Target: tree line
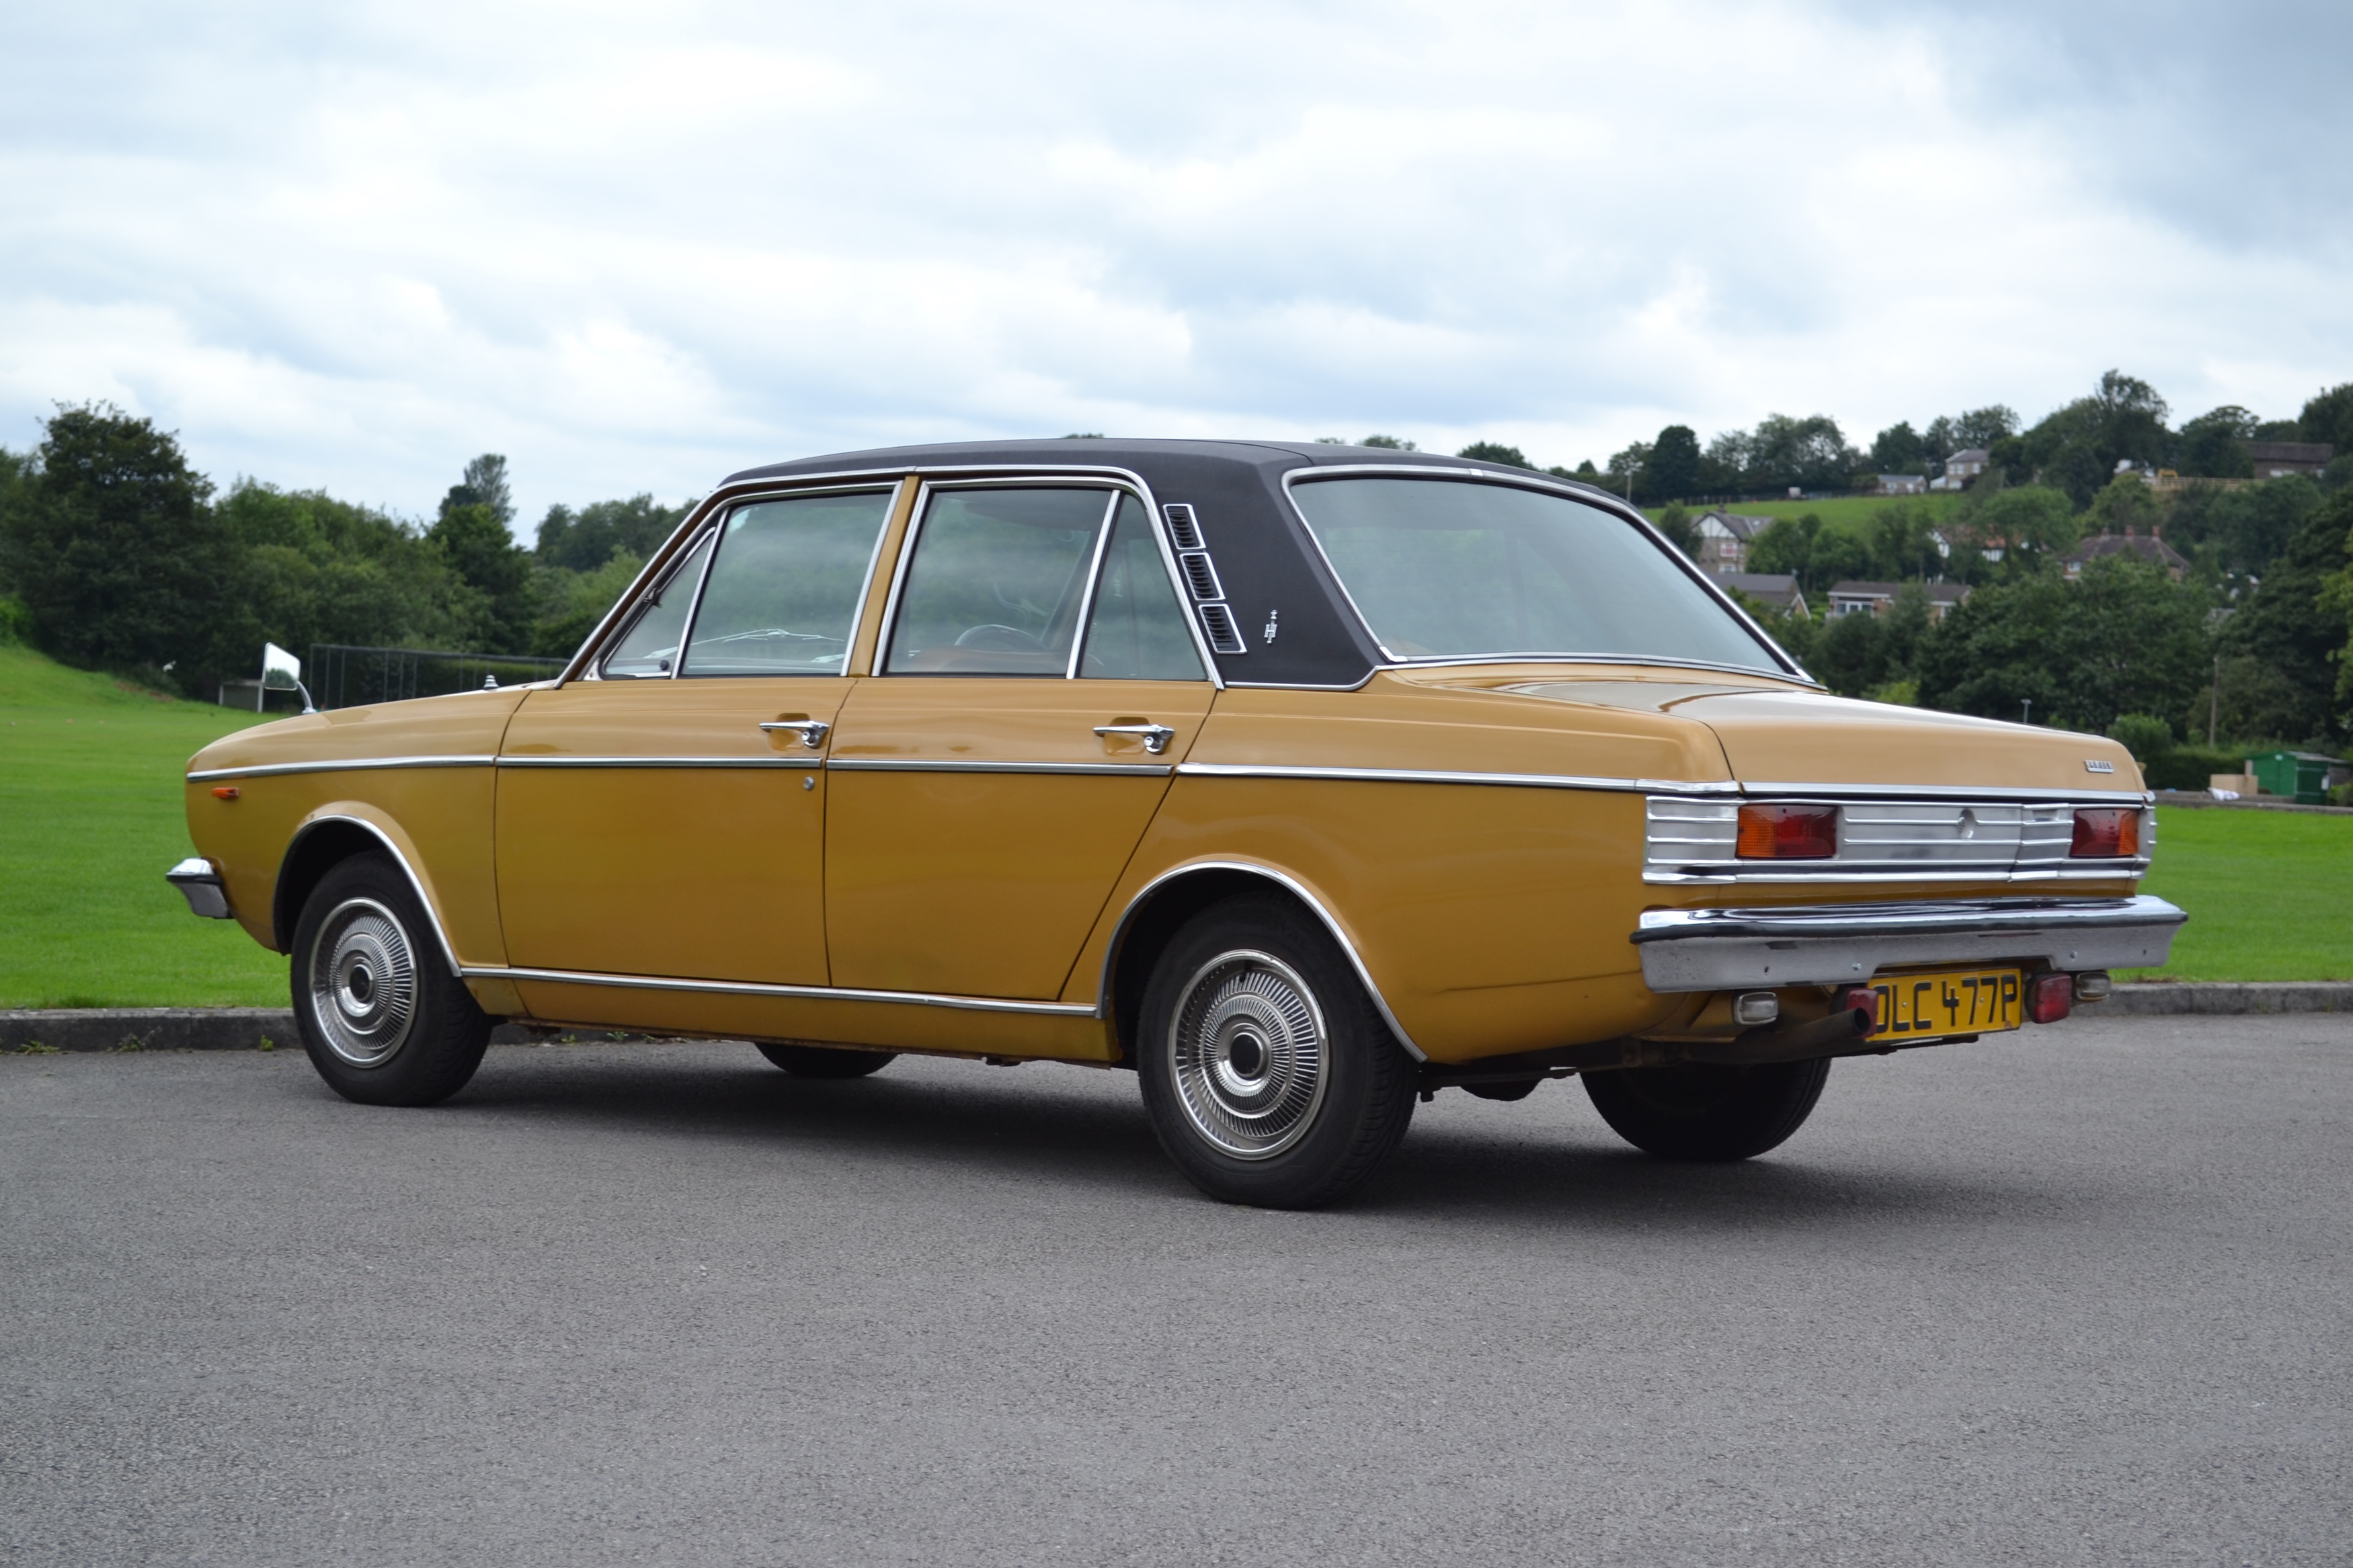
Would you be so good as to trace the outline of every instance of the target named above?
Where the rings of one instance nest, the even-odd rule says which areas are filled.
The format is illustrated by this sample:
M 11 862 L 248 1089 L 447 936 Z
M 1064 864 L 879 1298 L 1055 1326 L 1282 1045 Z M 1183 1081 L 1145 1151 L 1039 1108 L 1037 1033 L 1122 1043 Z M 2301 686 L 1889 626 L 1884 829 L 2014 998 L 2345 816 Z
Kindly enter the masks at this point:
M 685 512 L 644 495 L 548 510 L 531 549 L 516 544 L 505 458 L 487 454 L 467 464 L 429 521 L 404 519 L 315 490 L 290 490 L 243 478 L 223 493 L 189 465 L 174 436 L 109 405 L 61 406 L 30 453 L 0 452 L 0 640 L 26 641 L 71 666 L 118 672 L 159 689 L 208 697 L 219 680 L 254 676 L 264 640 L 302 654 L 321 643 L 554 657 L 570 655 Z

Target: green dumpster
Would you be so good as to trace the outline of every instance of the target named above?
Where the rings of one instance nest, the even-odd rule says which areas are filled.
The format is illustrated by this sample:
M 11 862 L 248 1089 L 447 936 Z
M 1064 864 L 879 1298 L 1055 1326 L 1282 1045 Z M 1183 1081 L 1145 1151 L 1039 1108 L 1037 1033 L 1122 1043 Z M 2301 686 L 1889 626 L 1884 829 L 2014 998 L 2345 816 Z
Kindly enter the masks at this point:
M 2342 766 L 2342 760 L 2323 754 L 2278 750 L 2248 759 L 2247 765 L 2263 793 L 2307 805 L 2327 805 L 2328 773 L 2332 765 Z

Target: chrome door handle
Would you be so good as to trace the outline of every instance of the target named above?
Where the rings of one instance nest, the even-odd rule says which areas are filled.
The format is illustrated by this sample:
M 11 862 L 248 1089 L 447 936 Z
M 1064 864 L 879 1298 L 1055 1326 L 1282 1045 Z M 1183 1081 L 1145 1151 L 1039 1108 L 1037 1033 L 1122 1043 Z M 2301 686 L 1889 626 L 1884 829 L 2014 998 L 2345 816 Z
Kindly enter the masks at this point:
M 1146 752 L 1155 755 L 1163 754 L 1176 732 L 1173 728 L 1156 724 L 1145 723 L 1141 724 L 1115 724 L 1094 727 L 1092 732 L 1101 737 L 1118 735 L 1138 737 L 1143 739 Z
M 763 721 L 757 726 L 764 731 L 797 731 L 804 745 L 814 750 L 823 744 L 831 727 L 828 721 L 809 720 Z

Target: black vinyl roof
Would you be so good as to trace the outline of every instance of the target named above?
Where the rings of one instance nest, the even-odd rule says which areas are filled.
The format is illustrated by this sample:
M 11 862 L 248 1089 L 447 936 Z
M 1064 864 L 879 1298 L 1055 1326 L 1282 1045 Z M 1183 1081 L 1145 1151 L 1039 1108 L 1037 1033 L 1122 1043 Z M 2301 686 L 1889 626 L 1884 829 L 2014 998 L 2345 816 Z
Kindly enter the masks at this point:
M 1313 443 L 1086 438 L 934 444 L 832 454 L 746 469 L 728 477 L 728 486 L 840 473 L 968 469 L 989 471 L 1082 468 L 1121 470 L 1141 479 L 1164 513 L 1170 505 L 1190 505 L 1249 651 L 1217 655 L 1220 676 L 1231 685 L 1356 687 L 1384 661 L 1283 496 L 1284 474 L 1311 467 L 1383 465 L 1482 473 L 1494 478 L 1562 484 L 1531 470 L 1426 453 Z M 1623 514 L 1627 509 L 1606 492 L 1573 483 L 1579 495 Z

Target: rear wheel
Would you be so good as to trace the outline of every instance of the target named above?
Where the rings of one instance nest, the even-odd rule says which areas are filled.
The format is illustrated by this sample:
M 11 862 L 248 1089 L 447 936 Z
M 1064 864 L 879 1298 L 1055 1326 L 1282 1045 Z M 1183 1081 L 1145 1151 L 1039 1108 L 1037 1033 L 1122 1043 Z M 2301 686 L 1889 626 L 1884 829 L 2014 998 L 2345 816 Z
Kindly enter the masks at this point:
M 838 1048 L 802 1045 L 762 1043 L 756 1047 L 772 1064 L 798 1078 L 845 1079 L 862 1078 L 877 1072 L 895 1058 L 895 1053 Z
M 415 1107 L 438 1103 L 465 1086 L 480 1065 L 493 1023 L 442 960 L 424 910 L 396 863 L 372 852 L 332 866 L 307 899 L 296 928 L 291 973 L 292 1001 L 299 1032 L 314 1068 L 335 1091 L 361 1104 Z
M 1581 1076 L 1592 1103 L 1610 1127 L 1630 1142 L 1652 1155 L 1686 1161 L 1727 1162 L 1750 1158 L 1780 1145 L 1803 1124 L 1818 1102 L 1831 1065 L 1829 1058 L 1804 1061 L 1743 1066 L 1689 1064 L 1587 1073 Z
M 1135 1044 L 1143 1097 L 1163 1148 L 1198 1188 L 1221 1201 L 1303 1209 L 1335 1200 L 1369 1177 L 1402 1139 L 1414 1110 L 1415 1068 L 1329 933 L 1294 904 L 1277 896 L 1250 895 L 1213 906 L 1187 923 L 1160 955 L 1146 991 Z

